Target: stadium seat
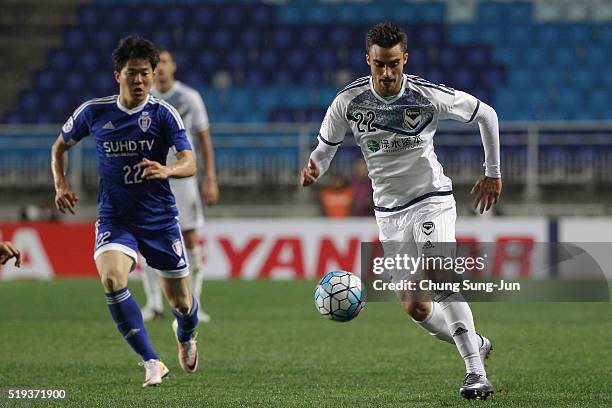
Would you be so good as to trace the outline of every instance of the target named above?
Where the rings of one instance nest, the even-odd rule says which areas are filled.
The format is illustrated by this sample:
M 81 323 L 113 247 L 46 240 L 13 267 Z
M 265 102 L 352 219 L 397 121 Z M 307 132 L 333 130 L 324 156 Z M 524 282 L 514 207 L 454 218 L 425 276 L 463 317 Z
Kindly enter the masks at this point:
M 534 29 L 535 36 L 534 37 L 535 42 L 541 47 L 546 48 L 550 48 L 555 47 L 566 42 L 564 26 L 559 24 L 546 23 L 537 25 Z
M 39 100 L 38 93 L 33 91 L 27 91 L 21 95 L 19 107 L 21 111 L 29 112 L 33 112 L 43 110 Z
M 55 83 L 53 75 L 48 71 L 43 71 L 38 72 L 35 77 L 34 81 L 36 89 L 43 93 L 48 93 L 48 91 L 52 89 Z
M 91 43 L 94 44 L 97 50 L 105 50 L 109 52 L 113 49 L 119 39 L 117 35 L 110 31 L 106 31 L 104 30 L 99 32 L 92 32 L 89 36 Z
M 261 27 L 269 27 L 273 22 L 273 10 L 270 6 L 263 4 L 256 4 L 250 17 L 250 24 L 254 26 Z
M 506 18 L 507 18 L 507 13 L 504 9 L 501 4 L 492 2 L 483 2 L 479 4 L 478 17 L 481 22 L 492 23 L 496 23 Z
M 421 75 L 432 82 L 445 83 L 495 101 L 502 108 L 505 119 L 526 119 L 570 117 L 597 118 L 611 116 L 607 104 L 601 109 L 603 96 L 612 93 L 612 72 L 606 69 L 612 62 L 612 25 L 608 22 L 593 22 L 606 18 L 593 15 L 604 2 L 592 0 L 591 4 L 577 6 L 550 1 L 479 1 L 476 21 L 457 24 L 446 19 L 446 2 L 380 0 L 375 6 L 373 2 L 297 1 L 267 3 L 247 0 L 198 2 L 194 0 L 171 1 L 157 0 L 154 7 L 142 7 L 142 0 L 97 0 L 78 8 L 78 24 L 64 30 L 61 45 L 49 52 L 46 65 L 33 79 L 34 86 L 47 92 L 62 94 L 72 104 L 81 101 L 69 95 L 74 88 L 82 97 L 85 88 L 96 96 L 116 93 L 109 56 L 119 39 L 132 32 L 147 36 L 155 42 L 172 48 L 179 65 L 179 78 L 189 83 L 210 87 L 217 72 L 228 71 L 232 79 L 232 92 L 245 87 L 262 87 L 257 96 L 266 102 L 251 115 L 241 114 L 240 119 L 257 118 L 262 110 L 271 118 L 277 114 L 269 113 L 285 106 L 286 99 L 277 93 L 285 87 L 310 90 L 300 103 L 293 100 L 290 114 L 309 121 L 310 109 L 325 109 L 338 90 L 338 72 L 360 74 L 369 72 L 364 63 L 363 38 L 371 22 L 386 19 L 396 20 L 407 33 L 410 58 L 405 72 Z M 588 107 L 579 113 L 573 112 L 573 92 L 580 92 Z M 528 98 L 532 101 L 525 105 L 508 94 L 536 92 L 544 96 Z M 82 76 L 95 70 L 112 72 L 86 80 Z M 25 92 L 17 104 L 31 107 L 35 105 Z M 233 111 L 225 108 L 222 118 L 229 119 Z M 19 118 L 38 118 L 35 112 Z M 64 111 L 54 121 L 65 121 Z M 567 86 L 572 88 L 569 96 L 564 93 Z M 539 110 L 530 112 L 524 105 Z M 18 116 L 4 115 L 14 121 Z
M 458 48 L 454 47 L 444 47 L 439 49 L 438 59 L 438 63 L 443 67 L 450 67 L 457 66 L 458 59 L 460 58 L 458 54 L 459 52 Z
M 286 64 L 287 62 L 288 67 L 299 70 L 303 69 L 307 64 L 307 58 L 305 53 L 300 49 L 296 47 L 296 48 L 287 52 L 287 59 Z
M 299 35 L 300 44 L 302 47 L 313 48 L 318 48 L 323 40 L 323 34 L 319 28 L 315 26 L 310 27 L 305 27 Z
M 79 11 L 79 23 L 85 27 L 90 26 L 98 26 L 98 13 L 95 7 L 87 6 L 82 6 Z
M 576 61 L 575 49 L 567 47 L 565 48 L 553 48 L 552 60 L 551 62 L 561 69 L 565 67 L 571 67 L 575 65 Z
M 202 4 L 197 7 L 193 12 L 193 18 L 192 23 L 197 27 L 203 28 L 207 28 L 216 26 L 216 10 L 211 7 L 207 5 Z
M 172 34 L 170 31 L 164 30 L 156 30 L 153 34 L 150 39 L 157 45 L 162 45 L 167 47 L 171 47 L 173 42 L 172 39 Z
M 288 48 L 295 43 L 292 41 L 294 41 L 292 33 L 290 29 L 284 26 L 279 26 L 274 29 L 272 33 L 272 42 L 275 47 L 284 48 Z
M 201 49 L 202 45 L 205 41 L 205 32 L 201 28 L 197 27 L 188 28 L 185 32 L 183 39 L 183 45 L 186 49 L 195 51 L 199 51 Z
M 221 18 L 220 23 L 221 21 L 222 26 L 237 27 L 241 27 L 246 21 L 247 16 L 246 15 L 248 8 L 230 4 L 222 8 L 219 13 Z
M 461 49 L 459 55 L 459 60 L 464 63 L 473 68 L 481 68 L 489 63 L 490 59 L 489 53 L 487 48 L 483 46 L 472 46 Z
M 420 32 L 419 39 L 420 42 L 429 46 L 441 46 L 445 38 L 444 30 L 443 30 L 442 26 L 434 25 L 425 25 Z
M 351 3 L 342 3 L 336 6 L 335 17 L 337 22 L 346 24 L 351 23 L 362 20 L 364 16 L 363 13 L 363 9 L 360 5 Z
M 186 8 L 178 7 L 170 7 L 164 11 L 164 19 L 165 23 L 169 26 L 181 26 L 185 25 L 186 21 L 186 15 L 187 13 Z
M 272 80 L 270 82 L 275 86 L 281 86 L 285 87 L 295 85 L 294 77 L 294 71 L 286 69 L 282 69 L 278 70 L 273 70 L 271 76 Z
M 239 48 L 235 49 L 230 49 L 225 55 L 225 62 L 227 67 L 231 67 L 233 69 L 245 69 L 249 65 L 247 55 L 243 52 L 243 48 Z
M 299 23 L 303 17 L 303 13 L 299 6 L 290 3 L 288 4 L 284 4 L 278 7 L 276 15 L 279 21 L 283 23 L 289 24 L 294 23 Z
M 240 37 L 240 42 L 243 47 L 250 48 L 254 48 L 262 45 L 262 33 L 260 29 L 252 28 L 247 28 L 241 32 Z
M 585 24 L 576 24 L 578 23 L 569 25 L 566 32 L 568 43 L 575 45 L 587 45 L 593 41 L 592 34 L 592 28 Z
M 531 42 L 533 41 L 534 34 L 532 26 L 528 24 L 513 25 L 509 24 L 507 33 L 508 37 L 508 43 L 515 47 L 529 47 Z

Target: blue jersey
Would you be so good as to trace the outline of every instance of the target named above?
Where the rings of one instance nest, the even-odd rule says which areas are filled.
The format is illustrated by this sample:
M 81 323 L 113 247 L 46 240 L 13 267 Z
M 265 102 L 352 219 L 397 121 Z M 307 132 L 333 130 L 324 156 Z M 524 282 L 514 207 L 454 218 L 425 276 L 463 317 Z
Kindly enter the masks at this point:
M 176 151 L 191 150 L 180 115 L 172 106 L 162 100 L 149 96 L 145 104 L 130 110 L 121 105 L 117 95 L 89 100 L 76 109 L 62 128 L 61 134 L 65 142 L 72 145 L 91 133 L 95 138 L 100 182 L 98 201 L 98 209 L 100 220 L 114 220 L 153 229 L 176 221 L 178 213 L 173 195 L 168 180 L 146 180 L 142 178 L 142 168 L 135 166 L 145 158 L 165 165 L 168 152 L 173 147 Z

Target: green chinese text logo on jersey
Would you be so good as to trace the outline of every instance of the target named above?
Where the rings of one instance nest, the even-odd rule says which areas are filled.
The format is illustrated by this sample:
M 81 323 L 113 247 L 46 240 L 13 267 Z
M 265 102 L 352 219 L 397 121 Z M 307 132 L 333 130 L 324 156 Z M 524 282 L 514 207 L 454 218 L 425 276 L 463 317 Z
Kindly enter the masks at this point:
M 380 144 L 375 140 L 371 139 L 367 141 L 367 146 L 370 151 L 375 152 L 379 151 L 380 149 Z

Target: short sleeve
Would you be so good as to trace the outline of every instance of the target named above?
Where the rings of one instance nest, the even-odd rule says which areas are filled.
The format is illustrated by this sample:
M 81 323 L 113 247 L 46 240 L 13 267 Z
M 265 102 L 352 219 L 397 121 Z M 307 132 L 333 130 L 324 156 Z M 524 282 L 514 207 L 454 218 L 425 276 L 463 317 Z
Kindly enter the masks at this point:
M 195 90 L 191 96 L 192 116 L 192 126 L 190 130 L 192 133 L 192 135 L 196 133 L 207 129 L 210 127 L 209 120 L 205 104 L 202 98 L 198 92 Z
M 76 144 L 84 137 L 90 134 L 91 112 L 89 107 L 84 104 L 77 108 L 64 124 L 61 130 L 61 135 L 63 139 L 67 144 L 72 145 Z
M 177 111 L 170 105 L 162 101 L 161 110 L 161 117 L 165 124 L 166 134 L 169 145 L 174 147 L 177 151 L 188 150 L 192 150 L 192 147 L 187 137 L 182 119 Z
M 345 115 L 346 107 L 341 96 L 339 95 L 334 100 L 328 109 L 321 125 L 319 136 L 320 141 L 332 146 L 341 144 L 349 128 L 348 122 Z

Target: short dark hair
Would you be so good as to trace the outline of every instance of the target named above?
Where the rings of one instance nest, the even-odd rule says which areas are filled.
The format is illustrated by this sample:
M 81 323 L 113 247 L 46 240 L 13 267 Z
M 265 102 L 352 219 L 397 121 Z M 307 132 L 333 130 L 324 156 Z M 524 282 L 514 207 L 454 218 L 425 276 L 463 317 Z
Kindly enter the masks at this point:
M 144 59 L 149 61 L 154 71 L 159 61 L 159 51 L 152 42 L 147 39 L 137 36 L 129 36 L 121 39 L 117 47 L 113 52 L 112 56 L 116 71 L 121 71 L 130 59 Z
M 383 48 L 391 48 L 400 43 L 404 52 L 407 50 L 407 36 L 396 24 L 389 22 L 382 22 L 373 26 L 368 32 L 366 36 L 366 52 L 369 52 L 372 45 L 377 45 Z
M 158 52 L 159 54 L 164 53 L 165 53 L 169 54 L 173 61 L 174 59 L 174 55 L 171 49 L 168 47 L 164 45 L 159 45 L 157 46 Z

